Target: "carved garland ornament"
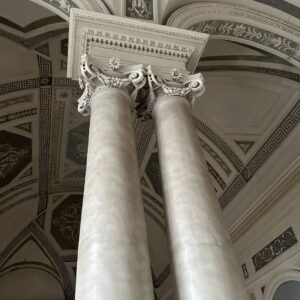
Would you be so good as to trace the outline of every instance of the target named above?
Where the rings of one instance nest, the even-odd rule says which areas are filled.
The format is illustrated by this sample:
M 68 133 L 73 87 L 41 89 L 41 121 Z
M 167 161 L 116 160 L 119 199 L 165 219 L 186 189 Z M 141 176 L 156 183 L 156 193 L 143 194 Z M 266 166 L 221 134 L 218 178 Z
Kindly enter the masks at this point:
M 136 100 L 138 92 L 147 82 L 147 93 L 146 108 L 141 115 L 142 119 L 149 119 L 152 115 L 152 111 L 157 99 L 158 93 L 164 93 L 171 96 L 179 96 L 184 97 L 193 105 L 196 98 L 200 97 L 205 92 L 204 79 L 200 73 L 192 75 L 187 75 L 174 68 L 169 77 L 158 72 L 154 72 L 151 66 L 145 68 L 142 64 L 130 67 L 123 67 L 119 58 L 113 57 L 109 60 L 108 64 L 111 70 L 105 70 L 105 72 L 93 64 L 86 54 L 81 57 L 81 76 L 79 79 L 80 88 L 85 90 L 78 101 L 78 110 L 82 115 L 86 116 L 90 114 L 90 100 L 95 91 L 104 87 L 111 87 L 132 90 L 131 85 L 134 89 L 130 94 L 132 101 L 132 109 L 136 108 L 138 104 Z

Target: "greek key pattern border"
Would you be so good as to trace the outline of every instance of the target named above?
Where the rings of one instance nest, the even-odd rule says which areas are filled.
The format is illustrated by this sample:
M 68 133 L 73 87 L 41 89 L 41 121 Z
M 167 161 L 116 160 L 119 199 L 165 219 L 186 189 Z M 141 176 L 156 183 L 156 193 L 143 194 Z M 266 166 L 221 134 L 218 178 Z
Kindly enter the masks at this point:
M 22 90 L 37 88 L 39 87 L 39 79 L 37 78 L 32 78 L 30 79 L 20 80 L 12 82 L 6 83 L 0 85 L 0 95 L 4 95 L 5 94 L 14 92 Z
M 219 200 L 222 208 L 225 208 L 239 192 L 243 189 L 246 184 L 265 163 L 288 137 L 292 132 L 300 123 L 300 99 L 297 102 L 289 112 L 285 118 L 284 118 L 262 146 L 250 160 L 247 164 L 247 167 L 243 169 L 241 173 L 242 177 L 239 174 L 228 187 L 222 195 Z
M 225 141 L 220 137 L 211 129 L 205 124 L 199 120 L 197 118 L 193 117 L 193 121 L 196 128 L 198 130 L 202 133 L 214 143 L 223 153 L 229 160 L 233 165 L 238 172 L 241 172 L 244 168 L 245 167 L 241 160 L 239 158 L 233 151 Z
M 287 138 L 300 122 L 300 100 L 299 100 L 293 107 L 288 114 L 280 123 L 267 140 L 254 156 L 248 163 L 247 166 L 253 175 L 256 173 L 279 147 Z
M 232 200 L 245 186 L 246 184 L 246 182 L 240 174 L 236 176 L 232 182 L 221 196 L 219 199 L 220 205 L 223 210 Z
M 48 197 L 49 175 L 49 162 L 50 140 L 51 118 L 52 87 L 51 85 L 40 86 L 40 98 L 39 131 L 40 144 L 39 151 L 39 203 L 37 215 L 41 214 L 47 207 Z M 39 67 L 39 74 L 40 78 L 48 78 L 52 76 L 52 65 L 51 61 L 44 58 L 40 56 L 37 56 Z M 53 82 L 50 80 L 49 84 Z

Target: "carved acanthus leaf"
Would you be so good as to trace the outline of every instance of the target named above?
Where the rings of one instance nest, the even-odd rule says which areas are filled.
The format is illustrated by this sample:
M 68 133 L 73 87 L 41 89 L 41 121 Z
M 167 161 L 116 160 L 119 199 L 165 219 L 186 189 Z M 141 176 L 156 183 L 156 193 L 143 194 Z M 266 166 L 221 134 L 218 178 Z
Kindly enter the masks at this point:
M 171 72 L 172 81 L 166 79 L 163 75 L 156 73 L 152 70 L 151 66 L 148 66 L 147 71 L 148 82 L 149 88 L 149 93 L 147 103 L 147 108 L 143 114 L 143 118 L 147 119 L 151 118 L 153 108 L 156 102 L 157 95 L 158 91 L 165 93 L 167 95 L 174 96 L 178 96 L 185 97 L 191 104 L 193 107 L 195 99 L 201 96 L 205 91 L 204 80 L 202 74 L 200 73 L 192 75 L 184 75 L 177 70 L 176 71 L 176 75 L 180 75 L 175 78 Z
M 133 90 L 130 95 L 132 100 L 132 105 L 134 109 L 136 105 L 136 99 L 138 90 L 144 86 L 146 82 L 143 71 L 143 65 L 139 65 L 128 67 L 120 68 L 121 64 L 119 59 L 115 58 L 110 59 L 109 66 L 114 70 L 110 72 L 106 71 L 105 72 L 93 64 L 86 54 L 81 57 L 81 76 L 79 79 L 79 84 L 82 89 L 84 88 L 83 94 L 78 101 L 78 110 L 82 115 L 86 116 L 90 114 L 90 100 L 96 89 L 100 89 L 103 87 L 113 87 L 117 88 L 124 89 L 131 85 L 133 86 Z
M 141 114 L 142 118 L 147 119 L 151 118 L 153 109 L 157 98 L 158 93 L 164 92 L 167 95 L 184 97 L 193 105 L 196 98 L 200 97 L 205 92 L 204 79 L 200 73 L 192 75 L 183 74 L 175 68 L 171 73 L 171 77 L 157 71 L 153 71 L 151 65 L 146 68 L 142 65 L 127 67 L 122 66 L 120 60 L 116 58 L 112 58 L 108 64 L 111 70 L 105 72 L 93 64 L 86 54 L 81 59 L 81 76 L 79 80 L 80 87 L 85 89 L 83 94 L 78 101 L 78 111 L 85 116 L 90 114 L 90 100 L 95 91 L 104 87 L 124 89 L 129 88 L 129 85 L 133 87 L 130 95 L 132 100 L 132 109 L 136 108 L 137 104 L 136 100 L 138 91 L 145 86 L 147 79 L 149 84 L 146 87 L 148 94 L 146 108 Z

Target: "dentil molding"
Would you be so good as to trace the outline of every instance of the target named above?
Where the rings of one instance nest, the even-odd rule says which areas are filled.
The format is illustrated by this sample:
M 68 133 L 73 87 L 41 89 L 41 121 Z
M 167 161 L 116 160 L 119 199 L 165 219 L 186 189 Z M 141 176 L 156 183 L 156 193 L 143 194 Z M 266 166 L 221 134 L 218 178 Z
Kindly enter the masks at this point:
M 141 21 L 135 19 L 118 17 L 77 9 L 71 9 L 69 39 L 68 68 L 68 76 L 76 80 L 80 75 L 80 69 L 81 57 L 85 54 L 89 56 L 99 68 L 107 68 L 109 59 L 113 57 L 117 57 L 122 60 L 123 65 L 134 65 L 138 64 L 151 65 L 161 72 L 169 73 L 171 69 L 176 68 L 180 73 L 191 74 L 195 70 L 209 35 L 201 33 Z

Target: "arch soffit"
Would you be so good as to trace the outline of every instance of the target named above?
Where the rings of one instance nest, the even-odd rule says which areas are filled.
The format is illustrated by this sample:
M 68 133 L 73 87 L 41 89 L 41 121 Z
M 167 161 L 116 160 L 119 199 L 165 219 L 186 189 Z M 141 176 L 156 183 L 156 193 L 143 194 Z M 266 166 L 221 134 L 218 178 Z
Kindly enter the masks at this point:
M 267 285 L 265 291 L 264 296 L 264 300 L 272 300 L 277 290 L 280 286 L 282 284 L 289 281 L 299 281 L 300 283 L 300 268 L 296 267 L 295 267 L 282 272 L 282 271 L 274 276 Z
M 69 22 L 69 20 L 70 12 L 71 8 L 78 8 L 95 11 L 100 12 L 98 13 L 110 14 L 109 10 L 108 9 L 102 0 L 29 0 L 49 10 L 58 15 L 64 19 Z
M 167 21 L 168 26 L 176 27 L 191 30 L 204 32 L 210 34 L 213 39 L 223 39 L 237 42 L 253 46 L 269 52 L 282 58 L 288 61 L 294 65 L 300 68 L 300 26 L 296 24 L 292 24 L 259 11 L 235 5 L 213 2 L 203 2 L 184 6 L 173 13 Z

